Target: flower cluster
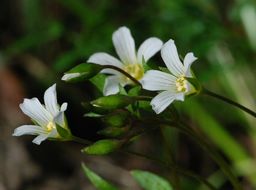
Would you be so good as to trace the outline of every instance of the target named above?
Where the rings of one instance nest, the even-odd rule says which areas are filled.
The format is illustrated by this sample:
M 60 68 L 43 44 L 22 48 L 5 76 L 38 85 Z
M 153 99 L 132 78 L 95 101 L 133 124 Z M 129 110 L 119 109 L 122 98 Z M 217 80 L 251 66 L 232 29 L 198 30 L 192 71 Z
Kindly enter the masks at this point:
M 135 43 L 130 31 L 127 27 L 121 27 L 113 33 L 112 40 L 119 59 L 116 58 L 107 53 L 101 52 L 96 53 L 90 56 L 86 63 L 80 64 L 63 75 L 62 80 L 67 81 L 79 81 L 90 78 L 96 75 L 100 72 L 106 75 L 103 94 L 109 98 L 107 104 L 103 102 L 106 100 L 102 97 L 99 101 L 94 101 L 93 105 L 102 106 L 109 106 L 112 108 L 118 108 L 122 105 L 127 105 L 132 103 L 135 99 L 132 97 L 119 96 L 121 97 L 112 97 L 120 92 L 120 87 L 123 88 L 128 85 L 135 85 L 134 81 L 141 85 L 144 90 L 155 91 L 159 93 L 149 102 L 156 114 L 163 112 L 174 100 L 184 101 L 185 96 L 195 92 L 195 87 L 189 82 L 188 78 L 193 78 L 190 68 L 192 63 L 197 59 L 191 52 L 185 56 L 183 64 L 179 57 L 174 41 L 171 39 L 164 44 L 159 38 L 151 37 L 145 40 L 140 46 L 136 53 Z M 33 142 L 39 144 L 46 139 L 52 139 L 54 140 L 63 139 L 58 130 L 65 130 L 70 132 L 65 119 L 64 112 L 67 107 L 67 102 L 59 106 L 57 102 L 56 91 L 56 84 L 47 89 L 44 96 L 44 101 L 45 105 L 42 105 L 37 98 L 27 99 L 20 105 L 21 110 L 32 119 L 35 125 L 24 125 L 17 128 L 12 135 L 19 136 L 26 134 L 37 135 Z M 146 63 L 154 55 L 161 50 L 161 56 L 167 68 L 165 72 L 158 70 L 151 70 Z

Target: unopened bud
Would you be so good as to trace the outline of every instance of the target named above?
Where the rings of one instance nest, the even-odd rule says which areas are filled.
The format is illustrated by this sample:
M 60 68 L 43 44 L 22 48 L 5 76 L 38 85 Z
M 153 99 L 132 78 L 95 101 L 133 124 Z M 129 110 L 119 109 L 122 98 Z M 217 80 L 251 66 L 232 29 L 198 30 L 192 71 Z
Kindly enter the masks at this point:
M 76 82 L 86 80 L 91 78 L 98 74 L 103 68 L 103 66 L 97 64 L 87 63 L 81 63 L 73 68 L 67 72 L 66 72 L 62 78 L 62 80 L 70 82 Z
M 112 110 L 112 109 L 116 109 L 123 108 L 127 106 L 136 101 L 136 98 L 130 97 L 131 96 L 119 95 L 111 95 L 103 97 L 102 97 L 95 100 L 91 102 L 92 105 L 96 107 Z
M 100 140 L 89 146 L 81 150 L 84 153 L 92 155 L 104 155 L 112 152 L 118 149 L 122 144 L 122 142 L 118 140 L 110 139 L 103 139 L 105 140 Z

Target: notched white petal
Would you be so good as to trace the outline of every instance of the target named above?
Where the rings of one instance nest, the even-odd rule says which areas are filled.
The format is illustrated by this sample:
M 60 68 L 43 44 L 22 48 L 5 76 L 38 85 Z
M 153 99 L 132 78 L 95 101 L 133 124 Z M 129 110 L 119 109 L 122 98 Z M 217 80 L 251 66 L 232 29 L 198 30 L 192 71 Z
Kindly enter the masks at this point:
M 89 63 L 93 63 L 101 65 L 112 65 L 117 67 L 122 68 L 123 65 L 119 60 L 112 56 L 106 53 L 102 52 L 97 52 L 99 53 L 93 53 L 95 54 L 91 55 L 87 61 Z
M 163 42 L 159 39 L 155 37 L 150 37 L 152 38 L 149 38 L 142 43 L 138 50 L 137 57 L 139 63 L 142 64 L 143 59 L 144 57 L 145 62 L 146 62 L 160 50 L 163 44 Z
M 46 140 L 48 138 L 48 134 L 42 134 L 40 135 L 39 135 L 35 138 L 34 138 L 32 142 L 38 145 L 40 145 L 42 141 Z
M 185 76 L 189 77 L 193 77 L 192 76 L 190 69 L 191 66 L 194 61 L 197 60 L 197 56 L 196 58 L 192 52 L 188 53 L 187 53 L 184 59 L 185 74 Z
M 170 74 L 156 70 L 151 70 L 146 72 L 142 80 L 141 81 L 143 88 L 147 90 L 156 91 L 165 90 L 169 90 L 171 87 L 175 82 L 176 78 Z
M 37 135 L 45 133 L 45 131 L 42 127 L 34 125 L 23 125 L 15 129 L 13 134 L 11 135 L 15 136 L 30 135 Z
M 64 112 L 59 112 L 58 115 L 56 115 L 55 119 L 54 117 L 54 122 L 60 126 L 63 127 L 65 127 L 65 119 Z
M 51 114 L 47 111 L 39 101 L 37 98 L 34 98 L 30 99 L 24 99 L 23 103 L 20 104 L 20 107 L 24 114 L 25 114 L 31 118 L 35 121 L 41 126 L 44 126 L 48 124 L 48 123 L 52 118 Z
M 152 105 L 152 109 L 158 114 L 162 112 L 173 102 L 175 98 L 175 94 L 173 94 L 169 91 L 164 91 L 162 92 L 152 99 L 151 103 L 150 104 Z
M 106 96 L 118 93 L 119 91 L 119 82 L 120 84 L 119 77 L 117 76 L 109 76 L 111 77 L 107 77 L 105 81 L 104 89 L 103 90 L 103 94 Z
M 121 27 L 113 33 L 112 40 L 116 51 L 118 55 L 124 64 L 135 64 L 136 62 L 135 43 L 130 31 L 127 27 Z
M 46 108 L 51 114 L 53 118 L 57 113 L 58 115 L 59 109 L 59 107 L 57 101 L 56 84 L 54 84 L 46 90 L 44 96 L 44 100 Z
M 64 74 L 62 78 L 61 79 L 61 80 L 66 81 L 68 81 L 75 78 L 79 77 L 81 74 L 79 73 L 67 73 L 65 74 Z
M 176 76 L 180 76 L 180 75 L 184 74 L 184 66 L 180 60 L 179 57 L 176 46 L 173 40 L 171 38 L 170 40 L 166 42 L 163 46 L 161 50 L 161 55 L 163 60 L 168 68 L 170 72 Z

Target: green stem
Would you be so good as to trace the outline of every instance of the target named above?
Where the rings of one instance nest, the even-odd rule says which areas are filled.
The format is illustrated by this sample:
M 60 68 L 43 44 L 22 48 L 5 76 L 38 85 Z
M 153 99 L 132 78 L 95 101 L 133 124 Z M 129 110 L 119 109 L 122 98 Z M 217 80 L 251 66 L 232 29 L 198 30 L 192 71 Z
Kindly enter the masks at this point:
M 150 161 L 155 162 L 162 165 L 163 166 L 175 171 L 185 176 L 187 176 L 193 178 L 201 183 L 205 184 L 210 190 L 217 190 L 216 188 L 205 179 L 202 177 L 188 170 L 186 170 L 171 164 L 169 164 L 161 160 L 151 157 L 150 156 L 135 152 L 128 150 L 122 150 L 122 153 L 124 153 L 136 156 L 141 158 L 146 159 Z
M 71 140 L 78 143 L 88 145 L 92 144 L 92 142 L 88 140 L 75 136 L 72 135 Z
M 123 74 L 136 84 L 142 87 L 141 83 L 136 79 L 128 73 L 120 68 L 113 65 L 104 65 L 104 68 L 112 69 L 117 71 Z
M 236 102 L 225 97 L 215 93 L 204 88 L 203 87 L 202 92 L 203 94 L 216 98 L 223 101 L 240 109 L 244 111 L 254 117 L 256 117 L 256 112 L 255 112 L 240 104 Z

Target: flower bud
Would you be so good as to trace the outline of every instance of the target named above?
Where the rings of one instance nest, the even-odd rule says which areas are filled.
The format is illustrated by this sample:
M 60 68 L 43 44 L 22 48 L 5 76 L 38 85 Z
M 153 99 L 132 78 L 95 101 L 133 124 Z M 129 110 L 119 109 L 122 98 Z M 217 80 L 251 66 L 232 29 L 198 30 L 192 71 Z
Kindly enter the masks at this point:
M 104 109 L 100 107 L 96 107 L 94 106 L 89 102 L 82 102 L 81 104 L 85 110 L 86 113 L 94 113 L 98 114 L 103 115 L 109 112 L 107 111 L 109 110 Z
M 127 126 L 125 127 L 121 127 L 123 128 L 117 127 L 108 127 L 102 130 L 98 131 L 98 133 L 99 135 L 103 135 L 107 137 L 119 137 L 125 134 L 129 129 L 129 127 Z
M 111 139 L 102 139 L 104 140 L 100 140 L 89 146 L 81 150 L 84 153 L 92 155 L 104 155 L 112 152 L 116 150 L 122 145 L 122 141 Z
M 125 107 L 132 103 L 136 101 L 136 98 L 128 96 L 122 95 L 110 95 L 108 96 L 102 97 L 95 100 L 91 102 L 92 105 L 96 107 L 112 110 L 115 109 L 117 109 Z
M 116 110 L 116 111 L 109 114 L 102 118 L 102 120 L 107 126 L 114 127 L 121 127 L 127 124 L 129 117 L 130 113 L 128 111 L 124 110 Z
M 91 78 L 98 74 L 103 68 L 103 66 L 101 65 L 89 63 L 81 63 L 73 68 L 67 72 L 66 72 L 62 78 L 62 80 L 70 82 L 76 82 L 86 80 Z

